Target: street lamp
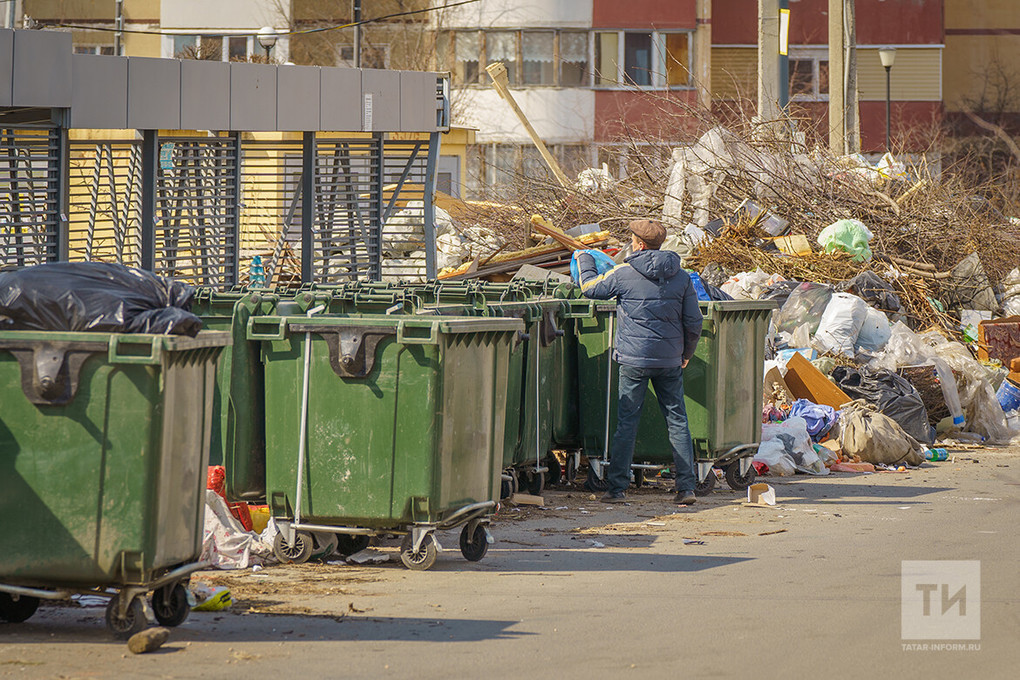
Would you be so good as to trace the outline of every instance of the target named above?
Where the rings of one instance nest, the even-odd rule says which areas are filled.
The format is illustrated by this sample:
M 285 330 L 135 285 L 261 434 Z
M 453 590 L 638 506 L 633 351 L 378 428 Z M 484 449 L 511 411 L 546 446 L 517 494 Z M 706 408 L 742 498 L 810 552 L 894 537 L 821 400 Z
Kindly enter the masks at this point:
M 277 41 L 278 37 L 275 29 L 267 26 L 259 29 L 257 36 L 258 41 L 265 51 L 266 61 L 269 62 L 270 58 L 270 53 Z
M 885 145 L 887 152 L 890 151 L 890 132 L 891 110 L 891 69 L 895 61 L 896 47 L 885 47 L 878 50 L 881 63 L 886 72 L 886 136 Z

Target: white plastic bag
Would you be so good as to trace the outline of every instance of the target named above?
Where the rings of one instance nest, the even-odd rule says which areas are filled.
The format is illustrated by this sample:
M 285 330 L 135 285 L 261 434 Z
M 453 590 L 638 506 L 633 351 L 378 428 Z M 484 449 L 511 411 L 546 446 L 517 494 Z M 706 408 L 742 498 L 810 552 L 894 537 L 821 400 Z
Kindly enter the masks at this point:
M 780 423 L 766 424 L 762 426 L 762 440 L 754 460 L 765 463 L 771 472 L 780 476 L 791 475 L 798 471 L 810 474 L 826 474 L 828 471 L 814 449 L 808 432 L 806 419 L 799 417 L 792 417 Z
M 813 345 L 818 351 L 845 355 L 853 358 L 858 336 L 867 316 L 868 305 L 860 298 L 848 293 L 835 293 L 826 307 L 813 340 Z
M 722 285 L 721 289 L 735 299 L 758 299 L 768 286 L 784 279 L 777 274 L 769 275 L 759 268 L 752 272 L 742 272 L 735 275 Z
M 866 315 L 857 338 L 856 347 L 862 349 L 873 352 L 883 350 L 891 336 L 891 328 L 886 314 L 879 310 L 869 306 L 866 311 Z

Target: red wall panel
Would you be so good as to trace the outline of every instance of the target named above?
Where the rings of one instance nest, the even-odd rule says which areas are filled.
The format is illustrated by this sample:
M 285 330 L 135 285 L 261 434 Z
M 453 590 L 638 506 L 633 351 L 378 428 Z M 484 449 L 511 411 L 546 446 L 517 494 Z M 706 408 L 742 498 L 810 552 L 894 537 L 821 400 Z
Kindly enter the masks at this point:
M 592 27 L 597 28 L 643 28 L 672 29 L 695 29 L 696 5 L 695 0 L 593 0 L 592 17 Z
M 943 0 L 856 0 L 857 40 L 859 44 L 941 44 L 943 40 Z M 714 0 L 712 22 L 713 44 L 757 44 L 757 0 Z M 828 44 L 828 0 L 791 0 L 791 44 Z
M 691 90 L 641 92 L 629 90 L 608 90 L 595 92 L 595 142 L 622 141 L 628 139 L 649 139 L 690 140 L 700 121 L 686 113 L 696 102 L 696 92 Z

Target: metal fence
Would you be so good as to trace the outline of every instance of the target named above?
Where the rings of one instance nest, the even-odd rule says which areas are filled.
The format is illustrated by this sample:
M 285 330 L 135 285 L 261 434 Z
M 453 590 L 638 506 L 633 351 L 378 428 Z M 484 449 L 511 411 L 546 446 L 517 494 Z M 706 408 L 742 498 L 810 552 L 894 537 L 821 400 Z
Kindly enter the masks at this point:
M 253 257 L 262 258 L 267 283 L 425 277 L 425 248 L 432 230 L 431 188 L 438 148 L 438 133 L 423 140 L 386 140 L 382 134 L 352 139 L 311 137 L 277 140 L 244 139 L 236 133 L 217 137 L 160 137 L 149 143 L 157 164 L 147 168 L 144 139 L 76 140 L 69 143 L 68 239 L 70 259 L 115 261 L 138 267 L 150 262 L 155 272 L 203 285 L 224 287 L 247 282 Z M 38 248 L 17 258 L 17 251 L 4 248 L 4 262 L 14 257 L 18 266 L 57 259 L 58 227 L 56 220 L 58 189 L 46 169 L 60 166 L 55 160 L 59 139 L 36 133 L 17 137 L 20 162 L 17 189 L 1 194 L 7 201 L 0 207 L 4 239 L 19 233 L 23 244 L 30 235 Z M 155 172 L 151 234 L 145 235 L 145 172 Z M 26 203 L 24 168 L 35 168 L 34 201 Z M 50 223 L 23 217 L 26 209 L 49 206 Z M 33 232 L 7 230 L 7 223 L 33 225 Z M 305 193 L 312 197 L 310 213 L 304 213 Z M 23 215 L 19 222 L 12 221 L 11 214 Z
M 61 160 L 62 135 L 55 129 L 5 129 L 0 129 L 0 267 L 23 267 L 60 259 L 61 253 L 60 240 L 61 220 L 60 199 L 64 177 Z

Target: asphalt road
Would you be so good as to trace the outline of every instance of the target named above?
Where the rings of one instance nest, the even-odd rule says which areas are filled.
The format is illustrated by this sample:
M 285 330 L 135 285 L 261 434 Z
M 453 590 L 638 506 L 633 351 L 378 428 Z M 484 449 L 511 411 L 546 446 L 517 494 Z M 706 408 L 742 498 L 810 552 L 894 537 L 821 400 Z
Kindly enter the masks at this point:
M 259 572 L 205 572 L 198 579 L 231 586 L 236 604 L 221 613 L 193 613 L 159 652 L 137 657 L 107 635 L 99 607 L 46 606 L 25 625 L 0 624 L 0 678 L 556 678 L 931 678 L 1015 678 L 1020 657 L 1020 540 L 1020 448 L 957 452 L 955 462 L 932 464 L 906 474 L 840 475 L 771 479 L 780 503 L 770 508 L 745 507 L 736 493 L 722 490 L 690 510 L 675 507 L 664 489 L 644 489 L 626 506 L 605 506 L 577 488 L 546 491 L 546 509 L 504 507 L 493 529 L 497 542 L 482 562 L 469 564 L 459 553 L 456 533 L 441 536 L 445 550 L 431 572 L 409 572 L 396 561 L 374 566 L 319 564 L 267 568 Z M 940 631 L 980 612 L 978 640 L 915 640 L 902 638 L 902 561 L 979 561 L 980 592 L 970 583 L 964 618 L 952 596 Z M 940 611 L 939 591 L 935 589 L 930 610 Z

